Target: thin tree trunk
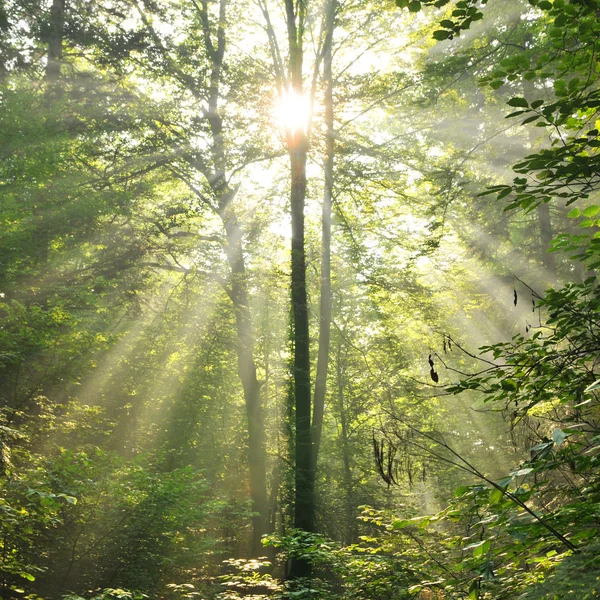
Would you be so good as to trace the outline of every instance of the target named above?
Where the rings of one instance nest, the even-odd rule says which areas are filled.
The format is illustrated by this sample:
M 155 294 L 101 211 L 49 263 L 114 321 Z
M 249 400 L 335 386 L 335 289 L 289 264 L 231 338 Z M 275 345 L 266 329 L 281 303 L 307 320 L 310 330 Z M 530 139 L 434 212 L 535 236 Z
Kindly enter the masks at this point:
M 335 141 L 333 97 L 332 54 L 333 33 L 338 0 L 328 0 L 326 8 L 325 35 L 323 54 L 323 62 L 325 89 L 325 121 L 327 130 L 325 163 L 324 168 L 325 181 L 322 212 L 322 249 L 321 272 L 320 308 L 318 354 L 314 397 L 312 427 L 312 451 L 313 471 L 316 475 L 316 470 L 322 432 L 329 360 L 330 334 L 332 311 L 331 284 L 331 227 Z
M 544 282 L 555 282 L 556 276 L 556 262 L 554 253 L 547 252 L 554 236 L 551 220 L 549 203 L 540 203 L 536 210 L 539 234 L 539 253 L 541 261 L 545 271 L 544 278 Z M 523 94 L 530 102 L 534 99 L 535 89 L 533 83 L 528 80 L 523 80 Z M 528 135 L 532 153 L 534 150 L 535 137 L 530 127 Z M 531 36 L 527 36 L 526 43 L 531 43 Z
M 554 235 L 551 222 L 549 203 L 540 203 L 537 208 L 537 213 L 540 238 L 540 253 L 543 265 L 548 274 L 553 278 L 556 272 L 556 266 L 555 255 L 548 251 Z
M 65 0 L 53 0 L 50 13 L 50 20 L 47 61 L 45 73 L 46 79 L 52 82 L 58 79 L 60 73 L 63 50 L 64 24 Z
M 268 516 L 268 505 L 266 479 L 266 459 L 264 433 L 264 421 L 261 397 L 261 385 L 257 378 L 257 372 L 254 357 L 254 342 L 247 286 L 247 279 L 243 255 L 242 232 L 234 216 L 225 219 L 225 227 L 228 241 L 227 248 L 227 255 L 231 270 L 231 297 L 235 309 L 237 338 L 238 372 L 243 387 L 248 423 L 248 456 L 250 487 L 253 514 L 252 521 L 252 556 L 259 556 L 262 552 L 261 538 L 266 531 Z
M 51 128 L 53 127 L 52 105 L 58 97 L 59 91 L 57 84 L 60 76 L 63 48 L 64 26 L 65 0 L 53 0 L 50 13 L 48 45 L 45 78 L 48 85 L 45 92 L 46 101 L 50 112 L 50 118 L 48 122 Z M 36 250 L 37 260 L 40 265 L 44 265 L 48 262 L 50 245 L 51 241 L 49 232 L 50 228 L 46 218 L 49 212 L 48 207 L 50 199 L 48 190 L 40 190 L 37 195 L 37 200 L 33 212 L 36 222 L 34 238 L 34 246 Z
M 344 402 L 345 380 L 343 372 L 342 358 L 341 354 L 342 348 L 342 340 L 340 339 L 337 351 L 336 363 L 337 389 L 337 407 L 340 417 L 340 439 L 343 467 L 343 480 L 346 509 L 345 543 L 350 544 L 356 542 L 358 536 L 357 525 L 355 516 L 356 504 L 354 500 L 354 493 L 350 460 L 348 416 Z

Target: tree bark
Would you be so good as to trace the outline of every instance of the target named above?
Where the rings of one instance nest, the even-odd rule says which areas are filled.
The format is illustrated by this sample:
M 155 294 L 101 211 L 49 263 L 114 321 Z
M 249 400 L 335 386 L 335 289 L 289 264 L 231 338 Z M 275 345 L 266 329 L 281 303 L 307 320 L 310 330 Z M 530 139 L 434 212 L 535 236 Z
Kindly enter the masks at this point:
M 346 544 L 351 544 L 356 542 L 358 537 L 357 522 L 355 517 L 356 503 L 354 499 L 354 492 L 350 459 L 348 415 L 344 401 L 345 397 L 345 383 L 344 370 L 342 362 L 342 340 L 340 339 L 338 344 L 336 361 L 337 393 L 337 407 L 340 418 L 340 436 L 339 440 L 341 448 L 343 467 L 343 482 L 346 508 L 345 541 Z
M 540 240 L 540 254 L 543 266 L 547 272 L 548 277 L 554 279 L 556 272 L 556 263 L 554 254 L 548 251 L 554 235 L 551 222 L 550 211 L 550 207 L 549 203 L 540 203 L 537 208 L 537 212 Z
M 50 13 L 50 23 L 49 32 L 47 61 L 45 75 L 47 80 L 52 82 L 59 78 L 60 73 L 63 50 L 64 24 L 65 0 L 53 0 Z
M 306 187 L 306 137 L 303 133 L 296 136 L 294 148 L 290 151 L 291 174 L 291 210 L 292 232 L 291 267 L 291 294 L 293 321 L 295 418 L 296 436 L 295 450 L 296 458 L 295 527 L 307 531 L 312 531 L 314 527 L 314 510 L 312 462 L 310 369 L 309 332 L 306 285 L 304 214 Z
M 549 203 L 542 203 L 537 206 L 536 212 L 538 224 L 539 236 L 539 255 L 543 266 L 545 270 L 544 279 L 545 283 L 554 283 L 556 280 L 556 261 L 553 253 L 548 252 L 548 249 L 554 236 L 551 220 Z M 523 79 L 523 94 L 531 102 L 534 98 L 535 89 L 532 81 Z M 534 150 L 534 144 L 536 140 L 530 127 L 528 135 L 532 153 Z M 531 35 L 526 38 L 526 44 L 531 44 Z
M 325 87 L 325 97 L 326 149 L 324 169 L 324 177 L 325 181 L 322 212 L 322 247 L 318 354 L 313 408 L 312 431 L 312 454 L 313 471 L 316 475 L 317 463 L 321 439 L 327 383 L 329 359 L 331 319 L 332 315 L 331 280 L 331 228 L 335 142 L 333 96 L 332 55 L 332 46 L 337 0 L 328 0 L 326 8 L 325 35 L 323 53 L 323 71 Z
M 286 133 L 290 160 L 291 179 L 290 202 L 292 237 L 291 242 L 291 284 L 294 398 L 295 414 L 295 474 L 294 527 L 309 532 L 314 531 L 314 484 L 312 452 L 309 331 L 306 280 L 305 235 L 306 168 L 308 145 L 307 132 L 301 128 Z M 303 38 L 306 4 L 304 0 L 285 0 L 289 47 L 289 69 L 293 91 L 300 97 L 303 93 Z M 292 561 L 291 577 L 308 577 L 311 572 L 310 563 L 304 559 L 296 559 Z
M 45 96 L 47 107 L 50 111 L 48 123 L 51 128 L 54 126 L 55 118 L 52 113 L 52 105 L 59 95 L 60 91 L 57 84 L 60 76 L 63 48 L 64 26 L 65 0 L 53 0 L 50 12 L 49 31 L 47 42 L 47 60 L 45 72 L 46 86 Z M 50 225 L 47 221 L 47 215 L 51 211 L 47 208 L 50 202 L 50 192 L 46 190 L 39 190 L 33 212 L 36 224 L 33 243 L 36 250 L 36 258 L 39 264 L 43 266 L 48 263 L 51 240 L 50 231 Z
M 257 372 L 254 357 L 254 341 L 247 285 L 247 279 L 243 255 L 242 232 L 234 215 L 224 217 L 227 240 L 227 256 L 231 271 L 231 297 L 235 310 L 237 338 L 238 372 L 243 388 L 248 424 L 248 456 L 250 487 L 253 514 L 252 521 L 252 556 L 259 556 L 262 552 L 261 538 L 266 531 L 268 516 L 268 505 L 266 481 L 266 461 L 264 431 L 264 421 L 261 396 L 261 385 L 257 378 Z

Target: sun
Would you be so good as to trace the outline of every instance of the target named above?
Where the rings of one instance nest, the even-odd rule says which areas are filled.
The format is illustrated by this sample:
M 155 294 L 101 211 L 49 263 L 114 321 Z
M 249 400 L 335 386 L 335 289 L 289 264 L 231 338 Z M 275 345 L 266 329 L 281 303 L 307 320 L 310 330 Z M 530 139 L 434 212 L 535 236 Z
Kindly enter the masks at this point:
M 292 134 L 302 132 L 306 134 L 310 117 L 310 103 L 308 98 L 295 92 L 293 89 L 289 89 L 280 97 L 276 112 L 278 127 L 283 130 Z

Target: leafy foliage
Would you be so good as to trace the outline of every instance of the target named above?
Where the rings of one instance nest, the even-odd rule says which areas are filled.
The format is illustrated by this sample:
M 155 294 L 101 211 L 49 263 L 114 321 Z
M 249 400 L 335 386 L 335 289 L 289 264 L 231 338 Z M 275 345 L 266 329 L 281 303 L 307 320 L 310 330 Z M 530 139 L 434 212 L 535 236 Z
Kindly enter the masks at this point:
M 318 524 L 327 535 L 290 530 L 293 464 L 287 464 L 293 411 L 287 401 L 286 270 L 282 151 L 271 122 L 272 80 L 283 77 L 255 23 L 268 15 L 269 3 L 230 2 L 231 15 L 223 21 L 216 2 L 69 2 L 65 16 L 59 86 L 45 75 L 52 32 L 50 2 L 4 2 L 0 8 L 0 388 L 3 403 L 0 424 L 0 583 L 2 596 L 107 600 L 264 597 L 341 599 L 590 598 L 598 595 L 599 418 L 598 241 L 598 2 L 397 0 L 409 12 L 374 10 L 372 3 L 335 4 L 335 126 L 333 324 L 328 397 L 318 478 Z M 268 419 L 258 438 L 268 481 L 272 560 L 246 559 L 251 512 L 247 497 L 248 420 L 236 367 L 238 349 L 251 338 L 251 370 Z M 549 279 L 570 281 L 541 293 L 509 287 L 510 307 L 519 310 L 531 298 L 517 332 L 501 343 L 485 343 L 479 360 L 470 350 L 504 289 L 517 247 L 535 270 L 544 262 L 524 247 L 547 248 L 538 238 L 539 207 L 546 207 L 549 224 L 562 226 L 551 247 L 562 262 Z M 307 213 L 309 297 L 318 295 L 319 222 L 312 209 Z M 499 107 L 508 104 L 524 138 L 508 123 L 502 133 L 513 143 L 494 148 Z M 285 580 L 286 565 L 296 558 L 312 564 L 314 579 Z M 471 295 L 479 258 L 494 275 L 485 294 Z M 385 446 L 375 438 L 377 461 L 388 485 L 378 485 L 371 458 L 372 433 L 384 420 Z M 326 135 L 315 125 L 311 167 L 316 173 Z M 478 466 L 493 444 L 512 466 Z M 514 449 L 503 432 L 484 427 L 500 414 L 511 430 Z M 231 49 L 219 74 L 212 70 L 224 39 Z M 515 319 L 505 314 L 489 327 L 509 331 Z M 308 184 L 311 201 L 323 190 L 318 174 Z M 473 397 L 493 414 L 483 417 L 468 407 Z M 451 357 L 433 350 L 440 336 Z M 236 326 L 248 316 L 246 331 L 236 338 Z M 469 450 L 447 443 L 446 430 Z M 317 74 L 312 85 L 318 96 L 324 83 Z M 318 37 L 313 14 L 305 25 Z M 359 504 L 373 504 L 355 521 Z M 504 170 L 516 161 L 509 185 Z M 532 131 L 550 136 L 545 147 Z M 467 476 L 454 497 L 449 490 Z

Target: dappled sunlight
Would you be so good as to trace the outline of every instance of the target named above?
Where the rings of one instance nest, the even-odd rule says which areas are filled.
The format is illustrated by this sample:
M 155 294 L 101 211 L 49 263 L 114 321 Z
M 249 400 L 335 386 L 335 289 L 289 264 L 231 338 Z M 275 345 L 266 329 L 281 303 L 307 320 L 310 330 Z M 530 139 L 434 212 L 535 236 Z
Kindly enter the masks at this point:
M 332 0 L 171 0 L 147 2 L 49 0 L 37 8 L 12 0 L 0 7 L 0 596 L 5 600 L 160 600 L 261 598 L 471 600 L 584 600 L 600 597 L 594 551 L 599 534 L 597 510 L 600 381 L 598 284 L 600 211 L 597 2 L 488 3 L 398 0 L 388 5 Z M 576 576 L 585 557 L 586 577 Z

